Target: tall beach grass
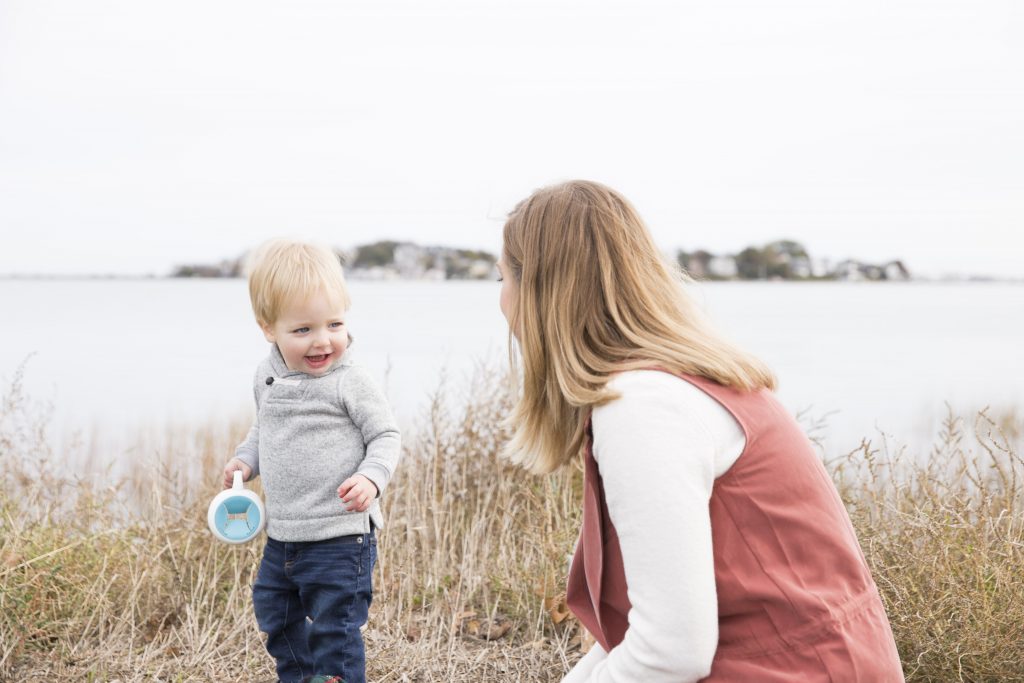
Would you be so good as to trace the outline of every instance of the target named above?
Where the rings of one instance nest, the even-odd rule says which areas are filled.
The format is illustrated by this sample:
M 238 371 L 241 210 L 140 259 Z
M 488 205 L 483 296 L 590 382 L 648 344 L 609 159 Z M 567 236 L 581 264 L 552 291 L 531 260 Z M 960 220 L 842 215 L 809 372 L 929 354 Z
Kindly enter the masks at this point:
M 260 543 L 237 547 L 215 543 L 205 525 L 205 507 L 218 488 L 220 468 L 248 427 L 244 419 L 171 429 L 133 450 L 129 476 L 109 476 L 101 465 L 70 476 L 47 444 L 48 408 L 24 394 L 17 374 L 0 402 L 0 681 L 271 681 L 275 677 L 252 615 L 250 587 L 259 561 Z M 482 366 L 468 386 L 442 387 L 417 426 L 405 434 L 405 457 L 387 495 L 367 642 L 369 679 L 383 682 L 558 681 L 589 643 L 564 607 L 563 584 L 579 520 L 580 472 L 572 468 L 541 479 L 508 467 L 496 455 L 507 435 L 498 426 L 511 401 L 505 373 Z M 930 453 L 911 451 L 874 437 L 847 453 L 823 453 L 853 520 L 892 621 L 907 678 L 912 681 L 1024 681 L 1024 462 L 1020 459 L 1021 415 L 987 410 L 966 419 L 950 414 Z

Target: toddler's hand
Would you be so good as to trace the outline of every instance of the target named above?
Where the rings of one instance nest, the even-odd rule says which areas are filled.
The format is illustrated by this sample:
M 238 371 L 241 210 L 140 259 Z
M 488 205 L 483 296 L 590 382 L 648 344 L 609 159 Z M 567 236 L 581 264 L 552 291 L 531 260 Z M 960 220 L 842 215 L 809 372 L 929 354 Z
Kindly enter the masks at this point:
M 237 458 L 232 458 L 225 466 L 223 472 L 223 488 L 227 489 L 232 487 L 233 483 L 233 472 L 237 470 L 241 470 L 243 481 L 248 481 L 252 473 L 252 468 Z
M 344 481 L 337 490 L 338 495 L 347 505 L 346 510 L 361 512 L 366 511 L 378 493 L 376 485 L 363 475 L 356 474 Z

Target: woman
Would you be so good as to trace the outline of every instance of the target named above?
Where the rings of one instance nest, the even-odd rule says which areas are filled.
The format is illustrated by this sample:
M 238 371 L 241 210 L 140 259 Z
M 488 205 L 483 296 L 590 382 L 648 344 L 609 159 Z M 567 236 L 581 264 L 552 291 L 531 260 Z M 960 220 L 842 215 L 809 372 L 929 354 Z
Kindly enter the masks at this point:
M 539 190 L 514 208 L 504 227 L 500 304 L 522 353 L 523 392 L 509 422 L 515 430 L 506 455 L 534 472 L 549 472 L 582 455 L 585 461 L 583 524 L 569 579 L 568 604 L 599 642 L 566 677 L 564 682 L 799 681 L 902 681 L 901 666 L 887 617 L 842 502 L 804 433 L 773 397 L 774 377 L 763 364 L 724 341 L 706 322 L 660 254 L 634 208 L 615 191 L 593 182 L 573 181 Z

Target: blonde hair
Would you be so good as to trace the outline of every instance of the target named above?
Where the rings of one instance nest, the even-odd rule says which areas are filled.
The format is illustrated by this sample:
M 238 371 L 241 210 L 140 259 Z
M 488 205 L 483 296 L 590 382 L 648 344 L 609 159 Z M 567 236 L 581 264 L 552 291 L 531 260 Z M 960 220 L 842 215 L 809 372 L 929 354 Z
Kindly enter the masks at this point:
M 289 239 L 275 239 L 264 243 L 251 253 L 246 264 L 250 297 L 253 311 L 257 321 L 261 326 L 274 324 L 285 306 L 294 301 L 301 301 L 321 292 L 330 298 L 332 304 L 344 310 L 348 309 L 351 302 L 338 255 L 328 247 Z
M 503 454 L 511 460 L 536 473 L 551 472 L 580 453 L 585 442 L 586 421 L 591 409 L 619 397 L 605 387 L 613 372 L 654 367 L 710 379 L 722 385 L 748 390 L 775 387 L 775 378 L 766 365 L 722 339 L 683 288 L 688 278 L 676 267 L 668 266 L 635 209 L 617 192 L 596 182 L 575 180 L 537 190 L 512 210 L 503 229 L 503 264 L 519 286 L 511 306 L 510 329 L 516 331 L 523 368 L 523 389 L 507 423 L 514 433 Z

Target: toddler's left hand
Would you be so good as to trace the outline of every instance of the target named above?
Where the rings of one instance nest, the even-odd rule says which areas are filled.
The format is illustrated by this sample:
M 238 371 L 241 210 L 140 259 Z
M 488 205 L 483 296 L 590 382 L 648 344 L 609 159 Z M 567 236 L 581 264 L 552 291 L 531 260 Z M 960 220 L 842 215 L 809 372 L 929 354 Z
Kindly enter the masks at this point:
M 363 475 L 356 474 L 344 481 L 337 490 L 338 495 L 347 505 L 347 511 L 363 512 L 367 510 L 378 493 L 376 485 Z

